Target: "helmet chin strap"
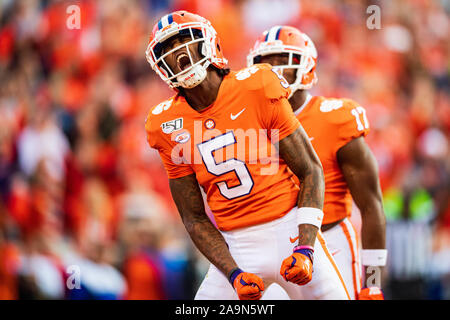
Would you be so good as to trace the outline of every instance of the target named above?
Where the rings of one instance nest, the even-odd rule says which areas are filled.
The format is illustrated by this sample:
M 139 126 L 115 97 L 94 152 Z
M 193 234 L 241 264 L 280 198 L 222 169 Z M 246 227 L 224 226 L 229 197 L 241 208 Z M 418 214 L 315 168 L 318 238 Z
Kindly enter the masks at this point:
M 210 63 L 211 62 L 207 60 L 203 65 L 198 64 L 193 67 L 186 73 L 181 74 L 177 77 L 177 81 L 180 85 L 182 87 L 188 89 L 196 87 L 198 85 L 206 78 L 207 74 L 207 69 Z

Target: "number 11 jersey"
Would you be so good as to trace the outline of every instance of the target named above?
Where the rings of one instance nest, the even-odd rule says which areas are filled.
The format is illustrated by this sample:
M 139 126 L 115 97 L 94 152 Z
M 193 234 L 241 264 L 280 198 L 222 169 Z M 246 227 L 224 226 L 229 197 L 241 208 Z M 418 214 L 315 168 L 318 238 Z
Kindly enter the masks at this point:
M 267 64 L 259 64 L 225 76 L 222 82 L 216 99 L 213 104 L 199 112 L 191 108 L 184 97 L 178 94 L 153 108 L 149 113 L 146 122 L 147 139 L 151 147 L 158 150 L 170 180 L 193 174 L 206 194 L 208 203 L 219 229 L 225 231 L 246 227 L 278 219 L 290 211 L 297 203 L 299 187 L 296 183 L 292 172 L 283 161 L 279 161 L 275 144 L 295 131 L 300 125 L 288 101 L 289 91 L 286 81 Z

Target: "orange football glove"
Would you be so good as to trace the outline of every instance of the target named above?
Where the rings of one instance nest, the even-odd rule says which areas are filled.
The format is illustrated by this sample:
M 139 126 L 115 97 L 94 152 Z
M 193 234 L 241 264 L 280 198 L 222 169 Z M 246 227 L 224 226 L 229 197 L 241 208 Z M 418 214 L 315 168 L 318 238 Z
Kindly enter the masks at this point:
M 360 292 L 358 296 L 358 300 L 384 300 L 384 296 L 380 288 L 376 287 L 370 287 L 368 288 L 363 288 Z
M 230 277 L 230 281 L 235 289 L 238 295 L 240 300 L 259 300 L 262 295 L 262 291 L 264 291 L 264 284 L 261 278 L 254 274 L 245 272 L 239 269 L 235 269 L 232 273 Z
M 286 281 L 292 282 L 298 285 L 304 285 L 311 281 L 312 277 L 313 267 L 313 248 L 309 249 L 294 249 L 294 253 L 289 257 L 284 260 L 281 266 L 280 273 Z

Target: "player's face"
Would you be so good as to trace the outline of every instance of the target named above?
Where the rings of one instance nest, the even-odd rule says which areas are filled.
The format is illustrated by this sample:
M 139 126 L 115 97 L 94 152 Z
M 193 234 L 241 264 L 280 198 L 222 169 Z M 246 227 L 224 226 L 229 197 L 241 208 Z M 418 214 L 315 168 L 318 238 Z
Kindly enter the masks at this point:
M 184 44 L 192 40 L 191 36 L 182 36 L 180 37 L 176 37 L 170 38 L 164 46 L 163 53 L 164 54 L 180 46 L 181 46 L 179 49 L 168 55 L 165 59 L 165 61 L 169 67 L 170 67 L 174 74 L 180 73 L 191 66 L 191 61 L 188 54 L 187 47 L 194 63 L 200 60 L 201 58 L 198 50 L 199 42 L 194 43 L 187 46 L 182 46 Z
M 267 63 L 272 65 L 273 66 L 284 65 L 288 65 L 289 61 L 289 56 L 285 54 L 273 54 L 269 55 L 266 55 L 261 57 L 261 63 Z M 284 78 L 288 81 L 289 84 L 293 84 L 295 82 L 296 78 L 296 74 L 297 70 L 292 68 L 287 68 L 283 69 L 283 74 Z

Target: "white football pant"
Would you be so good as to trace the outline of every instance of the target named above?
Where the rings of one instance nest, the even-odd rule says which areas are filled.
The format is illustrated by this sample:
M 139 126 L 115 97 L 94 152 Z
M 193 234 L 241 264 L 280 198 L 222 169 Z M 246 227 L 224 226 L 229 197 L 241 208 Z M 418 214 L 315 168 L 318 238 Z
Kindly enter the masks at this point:
M 231 254 L 240 268 L 245 272 L 253 273 L 262 278 L 266 290 L 273 284 L 278 284 L 283 290 L 273 290 L 270 299 L 319 300 L 334 300 L 349 299 L 348 293 L 335 262 L 327 248 L 321 232 L 318 233 L 314 248 L 314 258 L 312 279 L 308 284 L 301 286 L 284 280 L 280 273 L 281 262 L 290 256 L 297 241 L 290 241 L 298 236 L 298 231 L 296 207 L 287 214 L 281 218 L 264 224 L 234 230 L 222 233 L 228 245 Z M 224 274 L 211 264 L 209 269 L 195 297 L 196 300 L 238 300 L 238 295 Z
M 358 294 L 361 289 L 361 273 L 360 250 L 358 244 L 358 238 L 354 227 L 348 218 L 345 218 L 342 222 L 323 233 L 327 246 L 333 257 L 343 278 L 351 299 L 356 299 Z

